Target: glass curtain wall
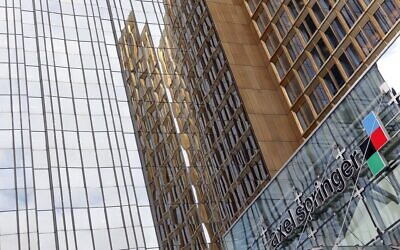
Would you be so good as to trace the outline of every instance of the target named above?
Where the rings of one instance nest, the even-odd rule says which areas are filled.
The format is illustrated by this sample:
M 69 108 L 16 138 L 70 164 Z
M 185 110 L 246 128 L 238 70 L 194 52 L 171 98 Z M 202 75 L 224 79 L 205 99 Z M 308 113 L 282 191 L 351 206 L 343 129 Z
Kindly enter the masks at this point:
M 0 249 L 145 249 L 158 248 L 142 167 L 136 143 L 135 133 L 131 118 L 116 45 L 130 12 L 135 11 L 138 23 L 159 29 L 163 6 L 163 1 L 107 0 L 0 0 Z M 160 35 L 156 30 L 153 37 Z
M 399 229 L 400 215 L 399 198 L 400 188 L 399 177 L 400 171 L 399 146 L 400 118 L 400 103 L 396 90 L 399 90 L 398 75 L 396 66 L 400 56 L 400 41 L 398 37 L 385 53 L 370 68 L 335 109 L 289 161 L 224 237 L 224 248 L 229 249 L 297 249 L 353 249 L 358 246 L 370 246 L 374 249 L 399 246 L 400 240 Z M 360 152 L 365 141 L 371 142 L 363 127 L 363 120 L 372 111 L 380 118 L 390 140 L 379 152 L 385 160 L 386 169 L 374 176 L 368 168 L 367 151 L 360 153 L 360 172 L 344 186 L 344 190 L 325 203 L 322 208 L 314 213 L 307 223 L 298 227 L 281 242 L 273 247 L 274 235 L 287 217 L 289 209 L 297 209 L 297 199 L 311 195 L 316 186 L 327 178 L 339 165 L 338 160 L 342 157 L 348 159 L 354 150 Z M 393 91 L 385 91 L 390 87 Z

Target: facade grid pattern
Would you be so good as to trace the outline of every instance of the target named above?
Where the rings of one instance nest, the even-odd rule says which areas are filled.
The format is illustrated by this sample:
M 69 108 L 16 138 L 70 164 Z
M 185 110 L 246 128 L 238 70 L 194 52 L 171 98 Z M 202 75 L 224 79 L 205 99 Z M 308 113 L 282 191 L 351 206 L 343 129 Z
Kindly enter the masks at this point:
M 0 1 L 0 180 L 0 243 L 1 249 L 145 249 L 158 248 L 142 167 L 138 153 L 116 46 L 119 31 L 118 20 L 112 19 L 129 1 L 106 1 L 102 0 L 70 1 L 47 0 L 37 1 L 8 1 Z
M 119 43 L 120 47 L 122 64 L 124 65 L 125 74 L 132 112 L 136 123 L 140 144 L 140 149 L 143 155 L 148 182 L 148 186 L 155 215 L 156 227 L 160 235 L 161 243 L 164 249 L 187 248 L 201 249 L 207 245 L 203 235 L 202 226 L 192 188 L 190 176 L 194 169 L 187 168 L 181 148 L 182 142 L 186 138 L 178 133 L 174 124 L 174 118 L 168 100 L 164 82 L 167 76 L 162 73 L 150 29 L 148 24 L 144 25 L 143 30 L 139 33 L 137 22 L 133 12 L 132 12 Z
M 125 33 L 120 41 L 121 58 L 126 72 L 127 87 L 137 131 L 140 135 L 139 147 L 147 167 L 147 174 L 151 188 L 151 199 L 159 229 L 161 242 L 166 248 L 177 246 L 183 247 L 204 244 L 201 234 L 208 231 L 210 247 L 218 247 L 223 233 L 240 214 L 267 182 L 270 177 L 239 93 L 225 54 L 205 1 L 167 1 L 162 4 L 162 17 L 158 16 L 151 22 L 147 17 L 145 25 L 133 17 L 125 23 Z M 194 212 L 181 222 L 178 219 L 179 226 L 172 225 L 173 217 L 177 215 L 177 209 Z M 171 184 L 182 176 L 183 190 L 173 190 L 166 186 L 164 178 Z M 184 201 L 182 194 L 191 189 L 192 198 Z M 177 172 L 171 177 L 169 171 L 179 170 L 186 163 L 186 170 Z M 181 158 L 182 147 L 187 155 L 187 162 Z M 151 33 L 151 42 L 144 37 L 147 32 Z M 168 164 L 161 159 L 170 159 Z M 165 108 L 165 112 L 157 111 Z
M 262 187 L 266 184 L 270 177 L 240 96 L 233 76 L 209 11 L 207 5 L 207 1 L 171 1 L 166 10 L 166 16 L 170 25 L 166 27 L 163 37 L 166 43 L 161 43 L 161 60 L 164 66 L 164 71 L 170 76 L 168 85 L 174 102 L 177 106 L 175 111 L 180 129 L 189 135 L 190 144 L 188 152 L 191 165 L 199 169 L 194 182 L 198 188 L 199 202 L 203 203 L 210 230 L 211 242 L 219 244 L 219 240 L 223 233 Z M 175 50 L 163 49 L 162 45 L 167 45 L 177 49 Z
M 245 3 L 266 54 L 274 71 L 300 130 L 302 131 L 304 138 L 308 136 L 329 111 L 332 106 L 355 81 L 365 69 L 365 65 L 381 52 L 385 44 L 398 29 L 398 21 L 400 17 L 400 2 L 396 0 L 383 1 L 357 0 L 324 0 L 320 1 L 294 0 L 287 1 L 277 0 L 246 0 Z

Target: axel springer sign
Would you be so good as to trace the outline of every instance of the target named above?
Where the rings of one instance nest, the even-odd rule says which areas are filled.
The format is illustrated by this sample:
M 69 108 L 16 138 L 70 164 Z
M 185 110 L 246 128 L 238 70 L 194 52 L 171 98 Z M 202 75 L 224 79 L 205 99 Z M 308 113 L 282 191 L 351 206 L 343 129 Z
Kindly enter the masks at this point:
M 302 229 L 307 222 L 312 219 L 312 215 L 322 208 L 335 195 L 343 192 L 351 179 L 357 175 L 361 165 L 358 163 L 359 155 L 358 151 L 354 151 L 349 157 L 348 159 L 342 159 L 337 168 L 321 181 L 315 182 L 313 191 L 308 196 L 304 198 L 300 195 L 297 200 L 297 207 L 288 210 L 286 218 L 281 221 L 280 222 L 272 233 L 268 235 L 264 235 L 268 240 L 267 244 L 271 249 L 275 249 L 284 241 L 294 236 L 294 233 Z
M 362 123 L 364 130 L 368 136 L 360 146 L 362 154 L 355 150 L 347 159 L 343 159 L 338 163 L 337 168 L 321 181 L 314 182 L 314 188 L 310 194 L 304 199 L 302 194 L 296 198 L 297 202 L 297 207 L 288 210 L 285 214 L 285 218 L 279 222 L 276 229 L 270 234 L 264 231 L 263 235 L 267 240 L 267 244 L 270 248 L 274 249 L 281 245 L 284 241 L 289 239 L 294 236 L 296 232 L 302 230 L 306 223 L 314 218 L 311 216 L 327 204 L 332 197 L 344 191 L 347 185 L 353 177 L 357 176 L 361 165 L 359 160 L 365 160 L 369 168 L 374 176 L 381 172 L 387 165 L 383 157 L 379 152 L 390 140 L 389 135 L 378 116 L 374 112 L 370 112 L 363 120 Z

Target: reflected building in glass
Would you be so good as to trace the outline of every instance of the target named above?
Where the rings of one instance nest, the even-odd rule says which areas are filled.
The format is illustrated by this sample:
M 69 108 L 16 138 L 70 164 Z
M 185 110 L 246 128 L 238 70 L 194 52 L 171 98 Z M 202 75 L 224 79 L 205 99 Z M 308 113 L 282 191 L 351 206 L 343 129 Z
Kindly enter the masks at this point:
M 207 248 L 206 231 L 205 225 L 206 217 L 204 210 L 204 205 L 199 203 L 197 199 L 197 191 L 193 183 L 199 171 L 189 164 L 186 151 L 189 140 L 188 135 L 184 133 L 178 133 L 179 129 L 175 124 L 176 120 L 172 112 L 171 104 L 168 100 L 165 81 L 168 80 L 162 71 L 151 33 L 149 24 L 145 24 L 139 34 L 138 25 L 133 11 L 128 20 L 119 43 L 121 54 L 121 61 L 125 69 L 125 78 L 133 116 L 135 121 L 140 148 L 144 161 L 148 183 L 148 188 L 151 198 L 157 230 L 160 235 L 160 246 L 166 249 L 186 248 L 195 249 Z
M 147 193 L 143 169 L 138 152 L 116 45 L 125 21 L 133 7 L 131 1 L 55 1 L 20 1 L 0 1 L 0 249 L 147 249 L 158 248 L 158 244 Z
M 400 5 L 398 1 L 336 0 L 312 1 L 283 1 L 261 0 L 227 1 L 199 0 L 169 0 L 162 3 L 142 3 L 149 16 L 134 12 L 136 19 L 131 18 L 126 20 L 126 34 L 122 34 L 120 42 L 121 59 L 125 72 L 125 78 L 136 128 L 141 138 L 138 146 L 147 168 L 146 173 L 151 189 L 150 199 L 157 222 L 157 231 L 163 246 L 198 246 L 205 243 L 212 246 L 240 249 L 252 248 L 257 244 L 260 249 L 269 247 L 257 237 L 246 235 L 248 227 L 235 229 L 239 223 L 246 223 L 246 214 L 256 199 L 261 199 L 261 191 L 286 170 L 289 161 L 299 154 L 299 146 L 321 126 L 329 126 L 326 118 L 366 72 L 397 34 L 399 29 Z M 290 180 L 279 182 L 270 199 L 269 207 L 263 210 L 264 214 L 284 212 L 287 190 L 305 191 Z M 299 162 L 294 176 L 311 179 L 298 180 L 304 184 L 318 179 L 324 166 L 317 166 L 311 177 L 306 177 L 305 168 Z M 371 98 L 384 83 L 377 73 L 376 80 L 365 83 L 373 90 L 364 90 Z M 334 134 L 320 143 L 331 151 L 343 135 Z M 318 148 L 305 148 L 311 159 L 303 163 L 309 165 L 320 159 Z M 350 219 L 336 231 L 336 236 L 350 233 L 355 221 Z M 333 246 L 332 242 L 308 243 L 304 239 L 301 248 Z M 355 111 L 345 107 L 341 116 L 353 117 Z M 260 219 L 261 223 L 256 223 L 257 230 L 268 230 L 263 226 L 269 224 Z M 357 107 L 361 117 L 370 108 Z M 163 171 L 164 159 L 170 159 L 168 169 Z M 183 186 L 183 190 L 169 189 L 169 185 Z M 187 194 L 190 199 L 177 199 L 181 195 Z M 172 218 L 181 226 L 169 224 Z M 297 247 L 288 242 L 281 246 Z M 192 223 L 182 222 L 193 217 Z M 171 172 L 177 169 L 186 169 L 180 172 Z M 171 180 L 169 171 L 175 175 Z M 362 243 L 371 244 L 371 239 Z M 345 237 L 342 241 L 351 242 Z M 261 240 L 270 240 L 269 236 Z

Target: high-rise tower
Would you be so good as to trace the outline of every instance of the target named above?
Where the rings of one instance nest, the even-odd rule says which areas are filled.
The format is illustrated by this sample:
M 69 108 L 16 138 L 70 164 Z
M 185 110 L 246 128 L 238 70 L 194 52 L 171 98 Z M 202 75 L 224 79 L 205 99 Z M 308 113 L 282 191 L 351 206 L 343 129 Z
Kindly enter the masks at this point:
M 143 133 L 143 138 L 151 138 L 159 134 L 174 137 L 169 133 L 179 133 L 178 141 L 185 150 L 189 172 L 188 182 L 184 182 L 184 187 L 192 189 L 199 221 L 193 221 L 193 225 L 184 224 L 179 230 L 188 232 L 185 227 L 197 228 L 202 223 L 203 235 L 209 235 L 211 243 L 217 246 L 223 233 L 253 199 L 270 178 L 270 173 L 275 173 L 280 165 L 289 157 L 289 152 L 294 150 L 300 139 L 300 135 L 296 130 L 277 88 L 273 86 L 264 71 L 266 65 L 262 59 L 258 60 L 256 65 L 252 65 L 252 59 L 248 57 L 246 67 L 234 66 L 245 75 L 238 75 L 240 87 L 229 64 L 236 64 L 226 55 L 218 33 L 213 23 L 211 13 L 205 1 L 169 1 L 165 6 L 163 15 L 154 20 L 158 26 L 153 24 L 143 25 L 133 19 L 126 20 L 126 35 L 122 35 L 121 44 L 122 62 L 127 72 L 125 76 L 134 113 L 139 133 Z M 147 171 L 149 179 L 157 179 L 163 164 L 153 165 L 154 160 L 172 153 L 163 150 L 162 141 L 160 146 L 148 145 L 147 140 L 142 140 L 139 146 L 143 152 L 143 158 L 151 167 L 160 169 Z M 266 122 L 266 132 L 260 135 L 263 139 L 258 141 L 251 124 L 257 120 Z M 258 91 L 263 93 L 261 100 L 270 97 L 267 109 L 260 111 L 252 98 Z M 168 132 L 161 129 L 165 124 L 155 122 L 142 126 L 146 121 L 163 120 L 173 114 L 174 124 L 168 123 Z M 271 165 L 265 163 L 262 153 L 267 153 L 271 147 L 277 151 L 282 148 L 290 151 L 277 154 L 269 153 Z M 140 29 L 144 29 L 143 33 L 157 33 L 151 44 L 138 37 Z M 158 107 L 167 107 L 165 101 L 171 102 L 171 114 L 155 112 Z M 279 125 L 287 129 L 275 135 L 270 131 L 278 126 L 276 119 L 280 121 Z M 160 194 L 155 192 L 151 197 L 157 210 Z M 167 202 L 166 211 L 175 214 L 174 202 Z M 156 214 L 157 220 L 168 225 L 168 217 Z M 249 78 L 254 77 L 261 82 L 249 87 Z M 139 65 L 156 65 L 157 70 L 149 69 Z M 182 162 L 168 165 L 168 168 L 181 167 Z M 151 51 L 152 57 L 144 57 L 145 51 Z M 255 35 L 248 40 L 258 43 Z M 139 93 L 156 93 L 146 97 Z M 254 46 L 250 46 L 250 53 L 254 53 Z M 186 242 L 178 241 L 181 246 L 185 246 Z M 162 77 L 162 85 L 158 79 L 160 73 Z M 159 224 L 159 231 L 166 230 Z M 161 236 L 163 241 L 169 236 Z M 152 47 L 158 47 L 157 52 Z M 165 94 L 167 99 L 162 99 Z
M 123 24 L 132 9 L 131 1 L 86 0 L 76 1 L 30 1 L 0 1 L 0 249 L 149 249 L 158 247 L 141 164 L 137 148 L 116 46 L 121 28 L 119 18 Z
M 169 247 L 188 245 L 203 237 L 205 241 L 220 246 L 221 238 L 267 185 L 271 178 L 281 174 L 282 167 L 287 165 L 302 142 L 309 137 L 361 77 L 398 33 L 399 1 L 335 0 L 312 1 L 226 0 L 170 0 L 162 3 L 148 3 L 146 8 L 155 15 L 144 15 L 144 24 L 139 20 L 128 20 L 125 25 L 152 35 L 152 42 L 147 41 L 149 36 L 140 38 L 141 42 L 131 43 L 127 40 L 121 40 L 122 62 L 127 73 L 125 77 L 135 122 L 142 137 L 139 147 L 143 153 L 142 158 L 150 168 L 145 171 L 150 184 L 157 183 L 160 176 L 168 176 L 161 170 L 164 165 L 156 160 L 183 156 L 181 160 L 169 165 L 171 170 L 184 164 L 187 170 L 182 176 L 185 180 L 182 185 L 188 190 L 193 202 L 188 205 L 197 211 L 194 224 L 178 223 L 183 226 L 159 227 L 158 231 L 164 231 L 161 239 Z M 150 197 L 156 210 L 164 203 L 164 213 L 156 214 L 157 220 L 164 225 L 169 225 L 169 213 L 175 215 L 177 207 L 182 208 L 186 203 L 176 204 L 177 198 L 169 199 L 168 194 L 182 193 L 165 189 L 165 198 L 156 188 L 163 189 L 163 185 L 153 184 L 155 188 Z M 277 203 L 298 186 L 287 184 L 272 191 L 272 201 Z M 379 80 L 370 84 L 371 91 L 376 92 L 382 78 L 378 73 Z M 175 235 L 187 235 L 194 238 L 181 240 Z M 320 156 L 313 155 L 319 152 L 309 152 L 312 162 Z M 174 244 L 168 243 L 171 238 L 177 239 Z M 335 146 L 329 145 L 335 140 L 329 139 L 326 145 Z M 159 110 L 169 110 L 162 114 Z M 245 233 L 240 230 L 237 235 Z

